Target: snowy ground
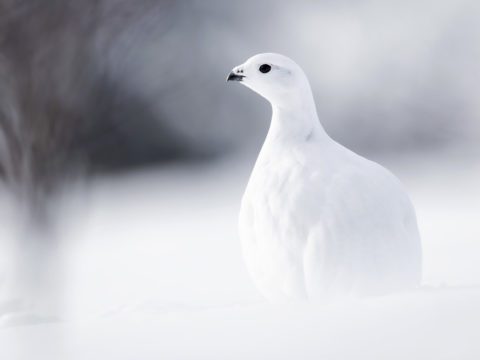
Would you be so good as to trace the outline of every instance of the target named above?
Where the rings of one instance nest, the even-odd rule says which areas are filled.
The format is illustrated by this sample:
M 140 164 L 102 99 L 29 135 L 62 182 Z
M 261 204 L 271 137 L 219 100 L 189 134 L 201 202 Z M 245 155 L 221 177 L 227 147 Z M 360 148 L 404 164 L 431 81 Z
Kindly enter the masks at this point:
M 112 179 L 100 179 L 65 196 L 59 215 L 59 235 L 68 241 L 62 244 L 65 261 L 66 322 L 0 328 L 0 359 L 52 360 L 75 359 L 415 359 L 476 359 L 480 358 L 480 213 L 480 161 L 460 153 L 445 158 L 438 156 L 382 162 L 401 177 L 411 194 L 417 209 L 424 247 L 424 287 L 414 293 L 347 301 L 320 306 L 282 307 L 265 304 L 252 286 L 243 266 L 236 231 L 236 212 L 251 164 L 247 161 L 231 167 L 226 162 L 205 167 L 178 167 Z M 2 217 L 2 237 L 9 219 Z

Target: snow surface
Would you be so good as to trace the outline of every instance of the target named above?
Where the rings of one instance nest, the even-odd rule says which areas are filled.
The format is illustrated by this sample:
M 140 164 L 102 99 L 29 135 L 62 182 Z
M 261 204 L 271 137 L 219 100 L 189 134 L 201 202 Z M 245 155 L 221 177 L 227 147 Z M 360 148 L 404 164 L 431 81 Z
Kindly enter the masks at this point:
M 239 201 L 252 166 L 253 157 L 232 167 L 223 163 L 210 166 L 177 167 L 111 179 L 100 179 L 71 191 L 62 201 L 58 233 L 66 240 L 62 245 L 65 262 L 65 321 L 0 328 L 0 359 L 54 360 L 59 359 L 391 359 L 478 359 L 480 355 L 479 331 L 480 327 L 480 194 L 480 164 L 474 157 L 458 154 L 452 157 L 414 158 L 379 161 L 396 173 L 406 185 L 416 206 L 424 252 L 424 286 L 416 292 L 353 300 L 315 306 L 274 306 L 265 303 L 251 283 L 243 264 L 236 226 Z M 2 208 L 1 236 L 8 233 L 9 216 Z M 0 320 L 5 324 L 13 324 L 5 314 Z

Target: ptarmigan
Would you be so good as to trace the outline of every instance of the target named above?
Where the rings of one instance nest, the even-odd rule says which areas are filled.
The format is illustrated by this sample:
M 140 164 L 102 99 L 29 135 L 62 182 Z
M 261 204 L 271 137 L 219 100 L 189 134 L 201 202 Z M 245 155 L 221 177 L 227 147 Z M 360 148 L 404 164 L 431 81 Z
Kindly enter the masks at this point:
M 255 165 L 242 200 L 239 225 L 243 251 L 248 270 L 259 290 L 272 302 L 319 299 L 340 295 L 366 295 L 381 294 L 417 287 L 421 278 L 421 245 L 414 209 L 399 180 L 383 167 L 356 154 L 334 141 L 328 136 L 319 122 L 310 85 L 302 69 L 292 60 L 279 54 L 267 53 L 254 56 L 232 70 L 226 81 L 237 81 L 261 95 L 271 103 L 273 112 L 269 131 Z

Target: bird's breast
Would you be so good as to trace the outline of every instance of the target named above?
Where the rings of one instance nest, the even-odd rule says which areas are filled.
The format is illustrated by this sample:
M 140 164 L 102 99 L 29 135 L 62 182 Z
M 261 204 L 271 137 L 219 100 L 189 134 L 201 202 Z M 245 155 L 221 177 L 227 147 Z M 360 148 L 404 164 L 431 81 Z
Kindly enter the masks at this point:
M 294 249 L 300 248 L 306 240 L 311 223 L 318 220 L 318 215 L 322 202 L 322 190 L 320 184 L 312 193 L 312 171 L 294 159 L 283 158 L 276 163 L 268 163 L 268 165 L 257 165 L 252 173 L 250 180 L 243 198 L 240 217 L 241 225 L 250 229 L 246 241 L 259 245 L 264 244 L 275 248 Z

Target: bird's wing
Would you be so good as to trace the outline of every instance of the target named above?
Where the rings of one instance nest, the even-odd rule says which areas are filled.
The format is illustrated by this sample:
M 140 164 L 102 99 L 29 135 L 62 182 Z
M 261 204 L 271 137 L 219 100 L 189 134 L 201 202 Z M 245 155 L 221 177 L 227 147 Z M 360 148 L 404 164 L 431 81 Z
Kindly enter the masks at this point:
M 316 221 L 311 224 L 304 255 L 304 261 L 306 282 L 310 292 L 323 291 L 332 286 L 350 288 L 357 286 L 365 288 L 379 285 L 382 281 L 395 283 L 393 276 L 404 276 L 401 269 L 410 261 L 417 262 L 412 256 L 419 257 L 419 240 L 414 211 L 409 199 L 398 179 L 382 166 L 358 156 L 352 156 L 333 169 L 327 181 L 319 175 L 321 186 L 328 186 L 327 190 L 323 191 L 321 197 L 323 202 Z M 315 173 L 308 187 L 315 187 Z M 414 264 L 414 272 L 418 272 L 418 264 Z M 358 284 L 358 279 L 362 279 L 363 284 Z M 372 284 L 364 284 L 370 280 Z

